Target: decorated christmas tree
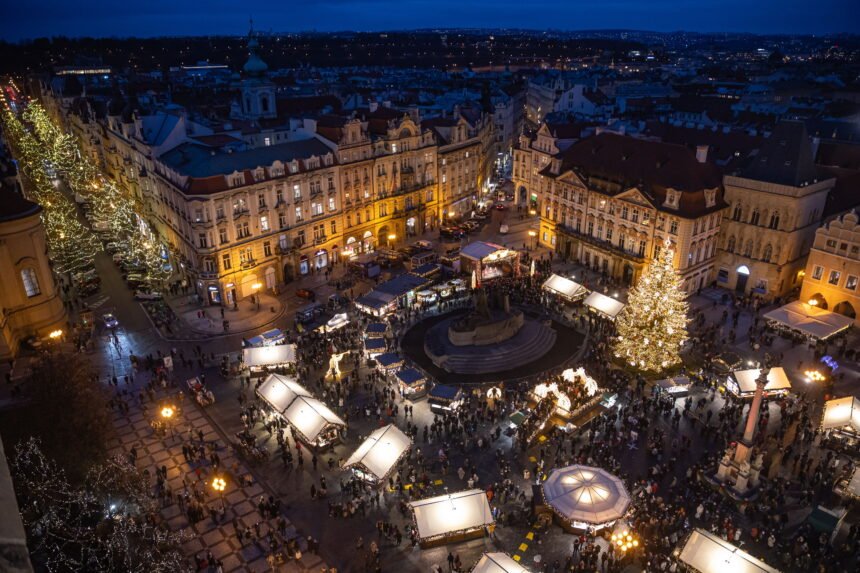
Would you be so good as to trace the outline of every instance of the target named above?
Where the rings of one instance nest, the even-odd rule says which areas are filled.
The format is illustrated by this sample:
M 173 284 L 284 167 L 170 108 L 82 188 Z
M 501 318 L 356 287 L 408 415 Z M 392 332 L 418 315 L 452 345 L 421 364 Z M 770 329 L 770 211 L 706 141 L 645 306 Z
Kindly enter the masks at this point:
M 680 279 L 673 265 L 674 250 L 667 239 L 660 251 L 634 288 L 630 292 L 627 305 L 617 319 L 617 335 L 613 350 L 615 355 L 637 369 L 658 373 L 680 362 L 679 349 L 687 337 L 687 313 L 688 307 Z

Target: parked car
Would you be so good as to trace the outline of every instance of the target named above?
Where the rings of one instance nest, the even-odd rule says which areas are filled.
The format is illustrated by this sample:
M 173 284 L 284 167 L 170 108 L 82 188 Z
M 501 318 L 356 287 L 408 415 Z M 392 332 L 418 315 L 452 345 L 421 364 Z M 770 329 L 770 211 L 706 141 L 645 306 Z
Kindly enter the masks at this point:
M 509 232 L 509 228 L 507 224 L 501 224 L 499 229 L 499 233 L 501 234 L 505 234 Z
M 118 327 L 118 321 L 115 316 L 111 313 L 105 313 L 102 317 L 106 328 L 112 329 Z
M 433 243 L 430 241 L 424 240 L 420 240 L 415 242 L 415 246 L 416 246 L 422 249 L 428 250 L 432 250 L 434 247 Z
M 161 300 L 163 297 L 161 293 L 157 292 L 148 292 L 140 289 L 135 292 L 134 298 L 137 300 Z
M 296 296 L 310 300 L 315 300 L 316 295 L 313 290 L 302 288 L 296 290 Z
M 463 237 L 465 233 L 462 228 L 456 227 L 441 227 L 440 230 L 440 236 L 444 238 L 455 239 L 459 239 Z
M 502 203 L 496 203 L 494 207 L 496 210 L 503 211 L 507 209 L 507 206 Z

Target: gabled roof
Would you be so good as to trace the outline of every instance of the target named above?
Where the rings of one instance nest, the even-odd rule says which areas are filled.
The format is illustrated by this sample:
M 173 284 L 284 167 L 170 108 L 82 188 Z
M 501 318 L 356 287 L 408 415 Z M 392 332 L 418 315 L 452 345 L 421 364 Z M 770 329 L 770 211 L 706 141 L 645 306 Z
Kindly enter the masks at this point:
M 765 142 L 755 160 L 742 174 L 744 178 L 797 187 L 807 183 L 812 183 L 815 178 L 815 168 L 811 142 L 807 134 L 805 125 L 798 121 L 782 121 L 777 124 L 769 138 Z

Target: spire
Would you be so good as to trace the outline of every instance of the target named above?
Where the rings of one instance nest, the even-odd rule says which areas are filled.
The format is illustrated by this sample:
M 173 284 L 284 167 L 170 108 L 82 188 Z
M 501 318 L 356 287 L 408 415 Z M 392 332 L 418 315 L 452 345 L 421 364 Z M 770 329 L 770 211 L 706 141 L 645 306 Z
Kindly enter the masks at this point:
M 266 63 L 261 59 L 258 53 L 259 43 L 257 39 L 257 35 L 254 31 L 253 26 L 253 20 L 252 17 L 249 21 L 248 43 L 249 57 L 243 67 L 244 72 L 249 76 L 261 76 L 267 71 L 268 67 Z

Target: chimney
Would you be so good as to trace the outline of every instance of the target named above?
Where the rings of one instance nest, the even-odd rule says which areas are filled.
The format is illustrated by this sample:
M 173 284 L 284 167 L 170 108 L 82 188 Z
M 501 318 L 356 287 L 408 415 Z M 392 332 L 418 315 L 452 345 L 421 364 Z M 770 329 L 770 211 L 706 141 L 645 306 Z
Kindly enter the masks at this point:
M 706 163 L 708 154 L 709 146 L 707 145 L 698 145 L 696 151 L 696 158 L 699 163 Z

